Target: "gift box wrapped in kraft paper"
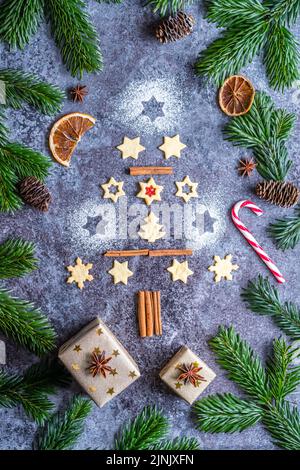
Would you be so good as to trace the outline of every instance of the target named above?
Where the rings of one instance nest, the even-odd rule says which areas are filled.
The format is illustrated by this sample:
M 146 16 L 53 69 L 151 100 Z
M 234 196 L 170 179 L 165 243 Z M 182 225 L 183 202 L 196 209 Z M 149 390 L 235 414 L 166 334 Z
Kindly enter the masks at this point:
M 183 399 L 190 404 L 192 404 L 214 379 L 216 375 L 203 361 L 186 346 L 182 346 L 178 352 L 174 355 L 161 371 L 159 375 L 162 380 L 178 395 Z
M 108 402 L 119 394 L 141 376 L 137 365 L 127 351 L 100 318 L 96 318 L 74 336 L 61 346 L 59 353 L 59 358 L 76 380 L 99 407 L 103 406 Z

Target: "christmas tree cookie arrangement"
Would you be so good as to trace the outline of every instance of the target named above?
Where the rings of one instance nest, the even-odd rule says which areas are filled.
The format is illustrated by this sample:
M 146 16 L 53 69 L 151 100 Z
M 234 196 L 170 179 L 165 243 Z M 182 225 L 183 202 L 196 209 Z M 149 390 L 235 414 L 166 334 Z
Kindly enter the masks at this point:
M 173 357 L 160 372 L 159 376 L 173 391 L 190 404 L 192 404 L 198 397 L 214 379 L 216 375 L 210 368 L 187 347 L 183 346 Z
M 108 402 L 124 390 L 141 376 L 137 365 L 125 349 L 108 328 L 98 317 L 82 330 L 63 345 L 59 351 L 59 358 L 74 377 L 95 402 L 98 406 L 102 407 Z

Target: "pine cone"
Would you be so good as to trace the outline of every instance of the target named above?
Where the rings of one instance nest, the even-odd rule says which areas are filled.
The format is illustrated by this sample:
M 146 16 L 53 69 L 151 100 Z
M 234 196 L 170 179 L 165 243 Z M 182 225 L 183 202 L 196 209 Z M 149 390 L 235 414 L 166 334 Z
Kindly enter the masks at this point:
M 163 20 L 157 27 L 155 33 L 157 39 L 162 43 L 166 43 L 175 41 L 183 38 L 188 35 L 192 33 L 195 20 L 193 16 L 189 15 L 182 11 L 179 11 L 175 16 L 171 16 L 167 19 Z
M 35 176 L 27 177 L 22 180 L 19 186 L 19 191 L 20 195 L 25 202 L 30 205 L 44 212 L 48 211 L 49 204 L 51 203 L 52 199 L 51 195 L 47 187 L 39 180 Z
M 289 182 L 275 181 L 264 181 L 257 184 L 256 189 L 256 193 L 258 197 L 272 203 L 282 207 L 291 207 L 297 203 L 300 195 L 299 189 L 293 184 Z

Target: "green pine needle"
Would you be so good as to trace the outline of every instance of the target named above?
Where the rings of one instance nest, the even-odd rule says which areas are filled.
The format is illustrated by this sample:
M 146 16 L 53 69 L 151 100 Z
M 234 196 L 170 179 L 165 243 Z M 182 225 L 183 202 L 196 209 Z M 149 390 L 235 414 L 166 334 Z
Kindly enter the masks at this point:
M 65 94 L 57 87 L 40 80 L 36 75 L 12 69 L 0 69 L 0 80 L 5 84 L 6 100 L 6 106 L 11 107 L 14 109 L 21 109 L 24 103 L 26 103 L 40 111 L 42 113 L 50 115 L 56 114 L 60 111 Z
M 283 92 L 285 87 L 289 88 L 292 87 L 293 83 L 300 78 L 299 71 L 300 61 L 298 48 L 298 44 L 293 34 L 284 26 L 276 23 L 271 29 L 269 33 L 268 39 L 266 42 L 264 58 L 264 63 L 266 67 L 266 72 L 269 78 L 270 86 L 275 89 L 279 89 Z
M 273 340 L 273 350 L 272 355 L 269 359 L 267 365 L 267 373 L 270 386 L 273 396 L 276 401 L 280 401 L 286 397 L 289 394 L 295 391 L 300 382 L 300 366 L 293 365 L 294 360 L 299 356 L 299 351 L 297 348 L 293 348 L 284 341 L 283 338 Z
M 151 450 L 160 451 L 164 450 L 167 451 L 189 451 L 200 450 L 200 448 L 198 440 L 194 438 L 183 437 L 181 438 L 175 438 L 174 440 L 168 441 L 170 440 L 163 441 L 151 447 Z
M 0 245 L 0 279 L 15 277 L 19 277 L 31 272 L 33 270 L 37 268 L 37 260 L 34 256 L 34 244 L 20 239 L 10 239 Z
M 239 398 L 230 393 L 226 393 L 224 394 L 218 394 L 209 396 L 196 402 L 194 406 L 194 410 L 197 420 L 197 428 L 200 430 L 205 432 L 216 433 L 226 432 L 227 433 L 240 432 L 254 425 L 262 419 L 262 409 L 253 402 Z
M 238 2 L 235 0 L 222 0 L 220 1 L 210 1 L 208 4 L 208 8 L 206 18 L 210 23 L 216 23 L 218 27 L 233 27 L 240 26 L 242 22 L 248 23 L 248 22 L 252 23 L 261 22 L 267 15 L 269 11 L 259 0 L 239 0 Z
M 180 10 L 184 9 L 187 6 L 192 3 L 193 3 L 194 0 L 148 0 L 145 4 L 151 6 L 153 10 L 153 12 L 159 12 L 161 16 L 164 16 L 168 14 L 174 14 Z
M 210 346 L 216 355 L 218 363 L 228 372 L 229 378 L 239 385 L 249 396 L 256 399 L 262 403 L 268 403 L 270 399 L 270 391 L 268 387 L 266 374 L 259 357 L 255 354 L 246 341 L 242 340 L 232 327 L 226 328 L 221 326 L 218 333 L 213 339 L 208 342 Z
M 284 449 L 291 450 L 300 450 L 300 416 L 297 408 L 292 406 L 289 402 L 285 401 L 275 406 L 270 406 L 268 411 L 264 413 L 264 417 L 263 421 L 266 428 L 271 435 L 276 445 Z
M 272 10 L 272 17 L 279 21 L 284 23 L 288 25 L 292 24 L 296 22 L 297 18 L 300 14 L 300 4 L 299 0 L 268 0 L 269 5 Z
M 247 23 L 242 30 L 238 27 L 234 27 L 224 32 L 222 37 L 216 40 L 206 49 L 201 52 L 195 66 L 196 75 L 201 75 L 210 76 L 219 86 L 228 76 L 236 74 L 261 51 L 266 41 L 268 30 L 268 25 L 263 21 L 252 23 Z
M 30 302 L 12 296 L 6 289 L 0 288 L 0 329 L 5 335 L 37 355 L 40 356 L 52 350 L 55 346 L 56 334 L 45 315 Z
M 0 211 L 5 212 L 14 212 L 22 206 L 22 201 L 17 192 L 17 185 L 19 181 L 28 176 L 34 176 L 42 181 L 44 180 L 48 174 L 48 170 L 52 164 L 49 158 L 39 152 L 18 143 L 5 143 L 0 149 Z
M 299 54 L 297 49 L 298 45 L 296 39 L 287 28 L 288 24 L 294 23 L 300 12 L 299 0 L 269 0 L 265 1 L 253 0 L 211 0 L 208 5 L 207 20 L 216 23 L 218 27 L 228 28 L 207 49 L 201 52 L 196 63 L 196 74 L 212 78 L 219 86 L 229 75 L 238 74 L 242 68 L 252 61 L 254 57 L 264 50 L 264 60 L 271 87 L 282 90 L 291 86 L 295 79 L 299 78 Z
M 17 47 L 23 49 L 30 39 L 37 31 L 41 21 L 43 12 L 43 0 L 5 0 L 1 3 L 0 12 L 0 39 L 6 42 L 13 47 Z
M 0 107 L 0 146 L 5 144 L 7 142 L 8 138 L 8 129 L 4 123 L 5 121 L 5 115 L 1 108 L 1 104 Z M 0 91 L 0 100 L 2 97 L 1 92 L 1 88 Z M 0 86 L 1 87 L 2 87 L 1 83 Z
M 259 275 L 257 279 L 249 282 L 247 288 L 243 290 L 241 296 L 246 303 L 247 301 L 247 307 L 255 313 L 262 315 L 272 316 L 275 322 L 283 332 L 293 340 L 300 340 L 300 310 L 291 302 L 281 302 L 279 297 L 278 290 L 273 286 L 271 286 L 269 279 Z
M 90 73 L 98 71 L 102 69 L 102 57 L 96 31 L 90 22 L 85 7 L 85 3 L 81 0 L 48 0 L 46 6 L 45 10 L 47 17 L 50 21 L 52 33 L 57 46 L 60 48 L 62 59 L 72 76 L 76 76 L 82 78 L 84 72 Z
M 52 416 L 50 420 L 46 423 L 45 428 L 38 438 L 36 446 L 37 450 L 66 450 L 71 448 L 77 441 L 83 431 L 85 420 L 92 410 L 92 402 L 89 400 L 80 396 L 75 396 L 69 405 L 64 414 L 59 413 Z
M 123 428 L 122 432 L 117 438 L 115 442 L 115 450 L 146 450 L 165 437 L 168 431 L 168 421 L 156 407 L 146 407 L 133 421 Z
M 300 206 L 295 209 L 295 215 L 291 216 L 287 216 L 281 219 L 277 219 L 274 223 L 269 225 L 268 232 L 275 242 L 277 247 L 278 248 L 283 250 L 292 249 L 300 242 Z
M 45 155 L 21 144 L 12 142 L 14 143 L 8 143 L 0 148 L 0 155 L 1 167 L 0 172 L 4 172 L 6 167 L 13 170 L 19 179 L 20 180 L 29 176 L 34 176 L 43 182 L 48 175 L 48 171 L 52 164 L 51 160 Z M 1 162 L 1 153 L 3 155 L 3 159 Z
M 296 119 L 295 114 L 289 113 L 285 110 L 276 108 L 271 98 L 265 92 L 257 92 L 252 106 L 249 112 L 245 115 L 232 118 L 224 129 L 224 133 L 225 139 L 236 145 L 252 149 L 257 163 L 257 170 L 262 177 L 269 180 L 275 180 L 282 181 L 286 176 L 293 162 L 289 159 L 285 143 L 293 130 Z
M 15 174 L 10 168 L 6 168 L 7 162 L 5 158 L 1 148 L 0 149 L 0 212 L 13 212 L 20 208 L 22 204 L 22 200 L 16 193 L 16 186 L 18 179 Z
M 20 405 L 22 405 L 26 414 L 33 419 L 39 424 L 43 424 L 49 417 L 50 413 L 53 409 L 53 405 L 46 395 L 54 393 L 55 388 L 59 386 L 65 386 L 70 382 L 70 378 L 66 373 L 65 369 L 55 360 L 47 360 L 37 364 L 33 365 L 26 371 L 24 375 L 9 374 L 0 370 L 0 406 L 10 408 Z

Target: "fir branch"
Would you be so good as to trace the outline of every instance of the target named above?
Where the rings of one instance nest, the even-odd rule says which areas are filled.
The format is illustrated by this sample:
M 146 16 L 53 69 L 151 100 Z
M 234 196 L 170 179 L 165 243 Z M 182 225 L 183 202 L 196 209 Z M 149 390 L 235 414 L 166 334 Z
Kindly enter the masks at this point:
M 228 433 L 239 432 L 244 430 L 260 421 L 262 417 L 262 409 L 253 402 L 239 398 L 230 393 L 226 393 L 224 394 L 220 394 L 212 395 L 197 401 L 194 406 L 194 411 L 197 418 L 197 428 L 202 431 L 206 432 L 215 433 L 225 432 Z
M 85 3 L 81 0 L 48 0 L 45 11 L 50 23 L 53 36 L 57 46 L 60 48 L 62 59 L 72 76 L 82 77 L 84 72 L 90 73 L 98 71 L 102 69 L 102 57 L 99 45 L 96 31 L 89 21 L 89 17 L 85 9 Z
M 199 442 L 194 438 L 183 437 L 181 438 L 174 438 L 176 439 L 170 441 L 168 440 L 160 442 L 159 443 L 152 446 L 150 450 L 161 451 L 163 450 L 168 451 L 185 451 L 200 450 Z
M 0 10 L 0 39 L 6 42 L 13 47 L 24 48 L 31 38 L 37 31 L 41 21 L 43 12 L 43 0 L 5 0 L 1 3 Z
M 261 51 L 267 38 L 268 26 L 264 21 L 257 21 L 254 23 L 249 22 L 244 25 L 244 30 L 237 27 L 229 29 L 224 32 L 222 37 L 216 40 L 206 49 L 201 52 L 195 65 L 196 74 L 199 76 L 203 75 L 212 78 L 219 86 L 228 76 L 236 74 Z
M 269 7 L 272 9 L 272 18 L 276 20 L 284 23 L 288 25 L 292 24 L 296 22 L 297 18 L 300 14 L 300 4 L 299 0 L 268 0 Z
M 48 419 L 53 408 L 53 405 L 47 397 L 47 393 L 53 393 L 56 386 L 65 385 L 70 381 L 62 367 L 57 361 L 50 361 L 46 361 L 32 366 L 26 371 L 24 375 L 9 374 L 0 370 L 0 406 L 10 408 L 20 405 L 22 405 L 26 414 L 40 424 L 43 424 L 46 419 Z
M 257 314 L 272 316 L 276 324 L 281 328 L 283 332 L 294 340 L 300 339 L 300 311 L 293 303 L 289 302 L 281 303 L 279 296 L 278 291 L 275 287 L 271 285 L 268 278 L 263 278 L 260 274 L 257 279 L 253 281 L 249 281 L 247 288 L 243 290 L 241 296 L 246 303 L 247 301 L 247 307 Z
M 221 326 L 218 333 L 213 339 L 209 341 L 209 345 L 216 354 L 218 363 L 228 372 L 229 378 L 239 385 L 249 396 L 261 403 L 268 403 L 270 399 L 270 392 L 265 371 L 259 358 L 250 347 L 246 341 L 242 340 L 232 327 L 226 328 Z
M 158 12 L 162 16 L 166 16 L 167 14 L 172 15 L 176 14 L 178 11 L 183 9 L 190 4 L 195 0 L 149 0 L 145 4 L 151 6 L 154 13 Z
M 8 129 L 4 123 L 5 121 L 5 115 L 1 108 L 1 104 L 0 107 L 0 146 L 5 144 L 7 142 L 8 138 Z M 0 99 L 2 95 L 1 94 L 1 89 L 0 92 Z M 1 84 L 0 84 L 1 87 L 3 85 Z
M 271 98 L 263 92 L 257 92 L 255 96 L 254 103 L 250 110 L 246 115 L 237 117 L 231 119 L 224 129 L 224 135 L 226 140 L 230 141 L 235 145 L 242 146 L 253 150 L 257 163 L 257 170 L 261 175 L 265 179 L 283 180 L 287 174 L 293 162 L 289 158 L 285 143 L 293 129 L 296 119 L 295 115 L 284 110 L 275 108 L 274 104 Z
M 4 289 L 0 289 L 0 329 L 5 335 L 37 355 L 40 356 L 52 350 L 55 346 L 56 334 L 49 322 L 46 316 L 41 313 L 40 309 L 36 308 L 33 304 L 27 301 L 10 296 L 8 290 Z
M 293 365 L 293 361 L 299 356 L 299 351 L 296 347 L 294 349 L 281 338 L 273 340 L 273 348 L 272 355 L 269 359 L 267 365 L 267 373 L 271 391 L 274 399 L 278 402 L 285 398 L 289 394 L 295 391 L 300 382 L 300 366 Z
M 300 59 L 299 57 L 298 44 L 294 36 L 285 26 L 279 24 L 275 24 L 270 30 L 266 43 L 264 57 L 264 62 L 269 80 L 270 86 L 283 92 L 285 88 L 290 88 L 296 80 L 300 78 L 299 71 Z
M 297 42 L 292 34 L 286 27 L 295 21 L 300 12 L 299 0 L 269 0 L 261 2 L 257 0 L 241 0 L 237 2 L 233 0 L 213 0 L 209 2 L 207 16 L 208 21 L 215 22 L 218 26 L 227 28 L 218 39 L 213 42 L 207 49 L 201 52 L 196 63 L 196 73 L 213 79 L 217 84 L 221 84 L 229 75 L 236 74 L 258 54 L 264 49 L 266 71 L 272 87 L 282 90 L 292 85 L 293 81 L 299 77 L 299 54 L 297 50 Z
M 50 115 L 58 113 L 60 111 L 65 94 L 57 87 L 40 80 L 36 75 L 13 69 L 0 69 L 0 80 L 5 84 L 6 96 L 6 106 L 12 107 L 14 109 L 21 109 L 24 102 L 35 108 L 41 112 Z
M 268 410 L 264 414 L 263 422 L 269 432 L 274 440 L 274 443 L 280 447 L 289 450 L 300 450 L 300 416 L 297 408 L 292 406 L 289 402 L 285 401 L 275 406 L 270 406 Z
M 284 250 L 293 249 L 300 241 L 300 206 L 295 209 L 295 214 L 292 216 L 287 216 L 281 219 L 277 219 L 274 223 L 269 225 L 268 232 L 275 241 L 277 248 Z
M 253 151 L 253 152 L 257 165 L 256 169 L 263 178 L 267 180 L 279 181 L 283 181 L 287 175 L 291 167 L 293 162 L 289 159 L 288 152 L 284 143 L 279 141 L 275 138 L 271 138 L 269 141 L 260 146 L 257 146 Z
M 46 394 L 54 394 L 57 387 L 67 387 L 70 383 L 72 379 L 64 366 L 60 363 L 58 359 L 45 358 L 39 362 L 33 365 L 26 370 L 23 376 L 23 388 L 30 392 L 31 392 L 38 388 L 39 391 Z
M 9 239 L 0 245 L 0 279 L 15 277 L 19 277 L 31 272 L 33 270 L 37 268 L 37 260 L 34 256 L 34 244 L 20 239 Z
M 0 212 L 13 212 L 20 208 L 22 204 L 21 198 L 16 194 L 15 189 L 18 180 L 14 172 L 9 168 L 7 168 L 7 162 L 0 146 Z
M 115 450 L 144 450 L 148 449 L 166 436 L 168 429 L 168 421 L 156 407 L 146 407 L 133 421 L 123 428 L 122 432 L 117 438 L 115 442 Z
M 209 2 L 206 17 L 209 23 L 210 22 L 216 23 L 218 27 L 237 27 L 249 22 L 254 23 L 263 19 L 266 18 L 269 13 L 269 9 L 258 0 L 239 0 L 238 2 L 235 0 L 215 0 Z
M 14 143 L 8 143 L 0 148 L 0 153 L 1 173 L 11 169 L 17 176 L 20 181 L 28 176 L 34 176 L 43 182 L 48 175 L 48 171 L 52 164 L 51 160 L 43 154 L 21 144 L 12 142 Z
M 92 402 L 89 400 L 80 396 L 75 396 L 69 405 L 64 414 L 59 413 L 52 416 L 50 420 L 46 424 L 44 430 L 38 438 L 36 446 L 37 450 L 63 450 L 70 449 L 77 441 L 83 431 L 85 420 L 92 410 Z

